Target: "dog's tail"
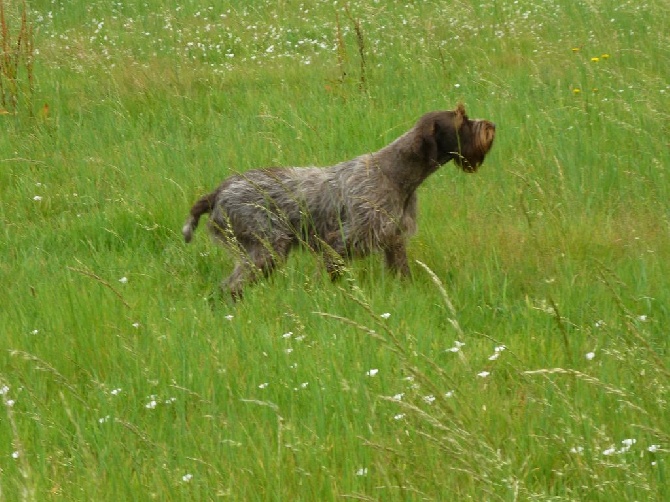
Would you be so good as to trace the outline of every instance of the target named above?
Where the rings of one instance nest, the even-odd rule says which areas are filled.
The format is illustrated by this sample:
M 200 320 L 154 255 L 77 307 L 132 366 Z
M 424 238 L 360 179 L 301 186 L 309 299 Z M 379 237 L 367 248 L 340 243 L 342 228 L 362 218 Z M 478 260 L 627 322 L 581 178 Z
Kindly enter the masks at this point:
M 197 201 L 192 207 L 189 215 L 182 229 L 182 233 L 187 244 L 192 240 L 193 234 L 198 225 L 199 220 L 202 215 L 211 212 L 214 206 L 218 194 L 218 190 L 215 191 L 204 196 Z

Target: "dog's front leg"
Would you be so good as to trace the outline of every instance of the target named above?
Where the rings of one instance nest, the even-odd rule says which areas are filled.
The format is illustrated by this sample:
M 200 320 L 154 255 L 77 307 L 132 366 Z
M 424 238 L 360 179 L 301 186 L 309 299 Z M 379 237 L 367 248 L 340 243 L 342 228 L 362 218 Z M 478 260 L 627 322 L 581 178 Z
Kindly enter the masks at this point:
M 384 249 L 386 264 L 389 269 L 403 277 L 411 277 L 405 243 L 401 238 L 385 246 Z

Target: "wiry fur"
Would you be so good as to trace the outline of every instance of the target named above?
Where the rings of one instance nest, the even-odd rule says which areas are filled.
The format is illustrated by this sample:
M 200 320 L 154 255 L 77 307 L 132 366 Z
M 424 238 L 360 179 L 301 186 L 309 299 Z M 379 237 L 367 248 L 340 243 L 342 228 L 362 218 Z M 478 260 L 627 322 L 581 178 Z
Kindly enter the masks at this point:
M 209 227 L 214 236 L 227 246 L 240 252 L 240 257 L 232 274 L 222 284 L 222 288 L 230 292 L 234 299 L 241 296 L 244 285 L 254 281 L 259 274 L 268 275 L 296 244 L 302 243 L 322 252 L 330 277 L 336 277 L 343 257 L 362 256 L 376 250 L 383 250 L 388 268 L 405 276 L 409 274 L 406 246 L 406 239 L 416 231 L 417 188 L 430 174 L 452 159 L 466 172 L 474 172 L 480 166 L 491 147 L 495 134 L 495 126 L 487 120 L 469 120 L 462 104 L 454 110 L 432 112 L 421 117 L 414 127 L 381 150 L 326 168 L 274 168 L 253 170 L 227 178 L 217 189 L 198 200 L 192 208 L 182 231 L 186 242 L 190 241 L 201 215 L 211 213 Z

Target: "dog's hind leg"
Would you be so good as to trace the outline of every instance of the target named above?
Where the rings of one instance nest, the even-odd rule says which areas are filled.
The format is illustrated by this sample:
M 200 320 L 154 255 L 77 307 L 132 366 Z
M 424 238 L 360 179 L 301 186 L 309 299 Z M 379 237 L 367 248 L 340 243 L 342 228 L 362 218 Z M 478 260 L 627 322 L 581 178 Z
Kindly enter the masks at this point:
M 229 276 L 221 282 L 221 290 L 225 293 L 229 293 L 233 301 L 241 300 L 243 296 L 243 290 L 246 280 L 248 264 L 243 262 L 237 262 L 231 275 Z
M 262 277 L 268 277 L 278 265 L 284 262 L 291 246 L 291 239 L 279 239 L 271 245 L 257 241 L 250 243 L 245 243 L 243 246 L 248 255 L 243 257 L 237 262 L 231 275 L 222 282 L 221 287 L 223 290 L 229 292 L 234 301 L 240 300 L 243 296 L 243 290 L 246 285 L 250 285 L 256 282 Z
M 320 242 L 319 243 L 327 273 L 332 281 L 335 281 L 341 277 L 343 272 L 344 264 L 346 253 L 346 246 L 342 237 L 341 232 L 337 231 L 327 235 L 326 239 Z

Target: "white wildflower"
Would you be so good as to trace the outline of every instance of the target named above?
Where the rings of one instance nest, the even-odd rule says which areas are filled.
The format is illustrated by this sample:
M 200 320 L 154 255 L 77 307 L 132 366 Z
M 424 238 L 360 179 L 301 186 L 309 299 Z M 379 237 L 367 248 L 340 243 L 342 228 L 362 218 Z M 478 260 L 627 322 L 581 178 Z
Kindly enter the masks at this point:
M 361 468 L 357 470 L 356 473 L 357 476 L 366 476 L 368 472 L 368 469 L 366 468 Z
M 371 369 L 365 373 L 367 374 L 366 375 L 370 377 L 372 377 L 376 376 L 379 371 L 378 369 Z
M 260 389 L 264 389 L 267 388 L 269 384 L 268 382 L 265 382 L 261 384 L 257 387 Z
M 490 374 L 491 373 L 487 371 L 483 371 L 479 373 L 476 375 L 482 378 L 485 378 L 489 376 Z
M 585 356 L 587 360 L 591 360 L 594 359 L 595 355 L 595 352 L 588 352 Z
M 660 445 L 656 444 L 651 444 L 647 449 L 648 451 L 653 453 L 658 451 L 660 447 Z
M 121 278 L 117 281 L 123 284 L 126 284 L 128 281 L 127 276 L 126 278 L 125 276 Z
M 391 314 L 387 312 L 386 313 L 382 313 L 380 316 L 381 318 L 386 319 L 390 318 Z
M 11 455 L 13 459 L 18 459 L 20 455 L 19 451 L 13 451 Z
M 193 477 L 193 475 L 189 473 L 188 473 L 183 476 L 182 475 L 182 480 L 187 483 L 191 481 Z

